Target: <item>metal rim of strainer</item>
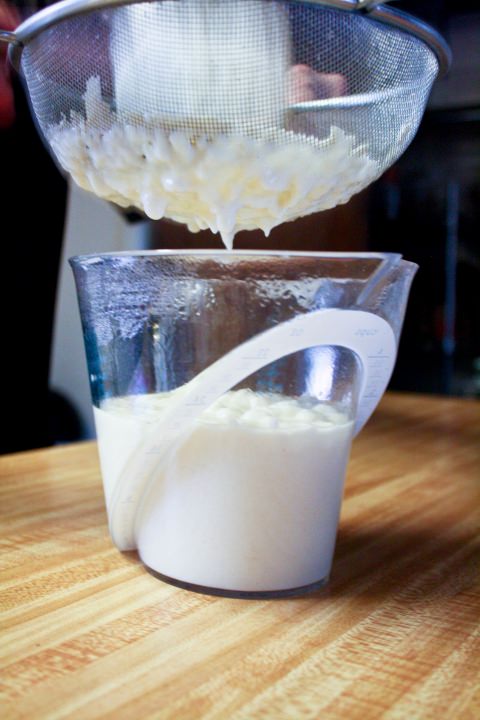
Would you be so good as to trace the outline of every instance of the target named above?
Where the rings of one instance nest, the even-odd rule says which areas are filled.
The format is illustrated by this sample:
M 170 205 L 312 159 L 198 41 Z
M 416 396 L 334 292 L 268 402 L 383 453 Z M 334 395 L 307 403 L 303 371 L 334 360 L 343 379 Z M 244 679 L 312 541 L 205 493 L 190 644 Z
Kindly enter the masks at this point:
M 427 44 L 436 57 L 439 67 L 438 77 L 444 76 L 451 64 L 451 51 L 442 36 L 433 28 L 423 21 L 403 11 L 386 6 L 381 0 L 300 0 L 304 3 L 324 6 L 343 11 L 361 13 L 379 22 L 411 34 Z M 33 39 L 47 29 L 61 21 L 78 15 L 105 8 L 131 4 L 140 0 L 63 0 L 36 13 L 22 23 L 12 32 L 0 30 L 0 40 L 9 44 L 9 59 L 13 66 L 19 71 L 23 48 Z

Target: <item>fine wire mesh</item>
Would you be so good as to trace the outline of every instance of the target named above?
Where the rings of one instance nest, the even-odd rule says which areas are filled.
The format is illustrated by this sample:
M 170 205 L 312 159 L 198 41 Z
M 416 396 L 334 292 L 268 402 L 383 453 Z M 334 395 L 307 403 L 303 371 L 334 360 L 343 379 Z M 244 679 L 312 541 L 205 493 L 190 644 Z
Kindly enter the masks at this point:
M 405 150 L 418 128 L 438 66 L 434 53 L 423 42 L 409 34 L 376 21 L 366 15 L 306 3 L 263 0 L 161 0 L 88 12 L 62 21 L 42 32 L 27 44 L 22 55 L 22 68 L 40 128 L 48 139 L 55 127 L 82 125 L 103 130 L 116 124 L 184 130 L 189 133 L 245 135 L 256 138 L 271 137 L 272 130 L 291 131 L 281 135 L 283 143 L 328 139 L 333 126 L 356 138 L 351 152 L 367 155 L 378 164 L 378 176 Z M 294 98 L 302 98 L 304 80 L 289 73 L 292 66 L 307 67 L 327 80 L 327 89 L 311 99 L 319 102 L 316 109 L 306 110 Z M 100 96 L 86 109 L 85 96 L 90 80 L 95 77 Z M 334 108 L 323 102 L 336 100 Z

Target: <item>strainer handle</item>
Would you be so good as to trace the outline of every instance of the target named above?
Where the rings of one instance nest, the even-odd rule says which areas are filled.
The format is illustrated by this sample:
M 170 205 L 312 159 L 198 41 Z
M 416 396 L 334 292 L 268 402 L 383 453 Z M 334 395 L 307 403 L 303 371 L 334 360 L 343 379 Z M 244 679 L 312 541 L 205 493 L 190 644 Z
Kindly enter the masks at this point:
M 15 33 L 10 31 L 2 30 L 0 28 L 0 41 L 3 42 L 10 44 L 20 44 L 18 39 Z

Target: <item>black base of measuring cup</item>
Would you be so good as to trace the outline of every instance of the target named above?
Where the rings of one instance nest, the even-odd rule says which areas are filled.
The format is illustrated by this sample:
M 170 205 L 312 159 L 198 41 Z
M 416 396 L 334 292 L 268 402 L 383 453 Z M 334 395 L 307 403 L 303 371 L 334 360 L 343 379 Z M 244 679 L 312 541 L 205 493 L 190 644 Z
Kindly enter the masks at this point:
M 303 586 L 283 590 L 253 591 L 246 591 L 232 590 L 221 588 L 214 588 L 186 582 L 164 575 L 144 565 L 149 573 L 158 579 L 164 582 L 186 590 L 202 594 L 238 599 L 278 599 L 301 596 L 314 592 L 325 586 L 328 581 L 328 577 L 313 583 Z

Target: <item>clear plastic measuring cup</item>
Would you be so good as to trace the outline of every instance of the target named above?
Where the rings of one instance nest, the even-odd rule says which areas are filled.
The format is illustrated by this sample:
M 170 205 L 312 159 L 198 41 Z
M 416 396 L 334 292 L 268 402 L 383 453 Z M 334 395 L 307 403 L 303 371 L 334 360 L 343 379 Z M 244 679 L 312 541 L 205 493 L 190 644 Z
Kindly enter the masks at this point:
M 361 429 L 382 396 L 392 372 L 411 282 L 418 267 L 393 254 L 367 253 L 212 252 L 149 251 L 76 257 L 71 260 L 79 297 L 110 530 L 114 543 L 122 550 L 137 548 L 145 566 L 167 581 L 201 591 L 234 596 L 277 596 L 315 589 L 329 579 L 351 438 Z

